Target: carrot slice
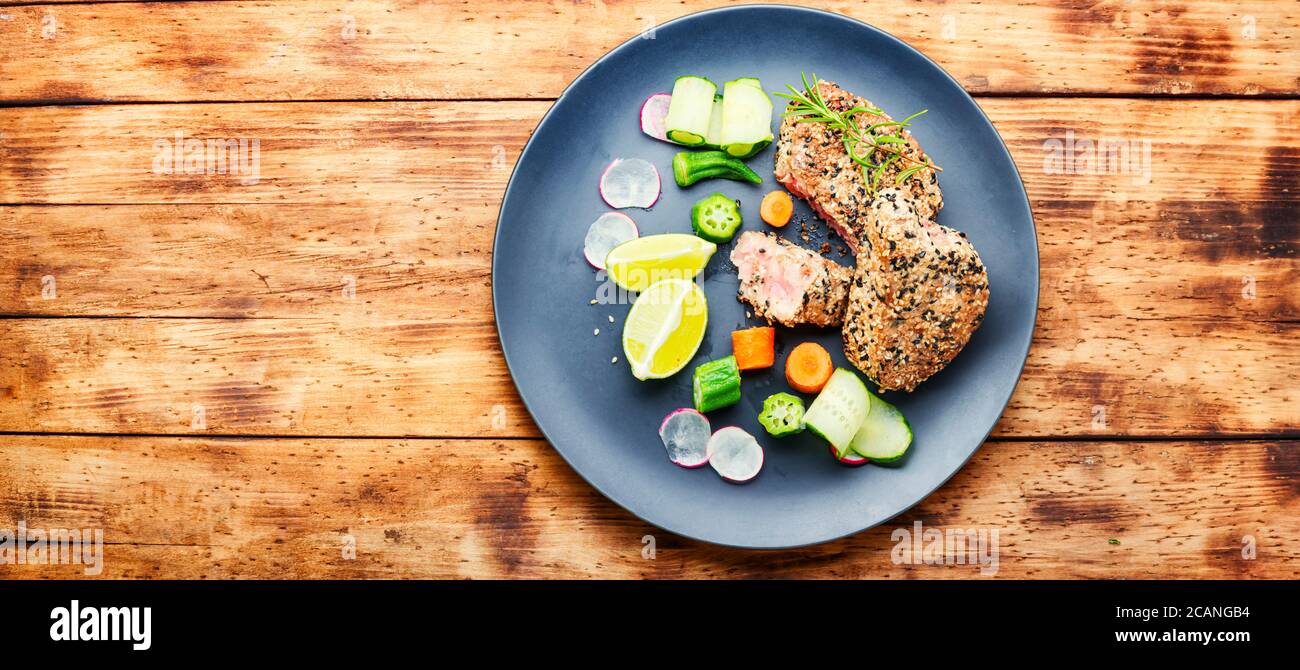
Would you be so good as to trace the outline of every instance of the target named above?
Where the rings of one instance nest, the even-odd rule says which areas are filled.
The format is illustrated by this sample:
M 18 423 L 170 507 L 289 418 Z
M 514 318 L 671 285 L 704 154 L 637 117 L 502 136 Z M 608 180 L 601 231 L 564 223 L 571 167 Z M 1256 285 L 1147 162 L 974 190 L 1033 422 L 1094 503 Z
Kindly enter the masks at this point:
M 760 215 L 763 220 L 774 227 L 784 227 L 789 221 L 793 212 L 793 203 L 791 198 L 785 191 L 775 190 L 766 194 L 760 205 Z
M 768 368 L 774 364 L 775 354 L 774 340 L 776 331 L 771 327 L 756 327 L 732 332 L 733 353 L 739 370 L 746 370 Z
M 817 393 L 823 388 L 833 373 L 833 366 L 829 353 L 821 346 L 811 341 L 800 344 L 791 351 L 786 361 L 786 378 L 791 387 L 803 393 Z

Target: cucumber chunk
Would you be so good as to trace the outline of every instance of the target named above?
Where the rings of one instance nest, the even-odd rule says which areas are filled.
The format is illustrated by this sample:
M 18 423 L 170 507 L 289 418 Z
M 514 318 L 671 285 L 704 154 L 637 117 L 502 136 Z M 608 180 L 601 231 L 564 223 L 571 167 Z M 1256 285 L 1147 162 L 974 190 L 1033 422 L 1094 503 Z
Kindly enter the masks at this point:
M 851 450 L 877 464 L 887 464 L 899 462 L 906 454 L 914 438 L 908 421 L 898 409 L 891 404 L 870 393 L 871 410 L 851 442 Z
M 717 90 L 717 86 L 706 78 L 695 76 L 683 76 L 676 79 L 674 86 L 667 116 L 665 120 L 666 136 L 672 141 L 689 146 L 698 146 L 703 144 L 710 126 L 710 119 L 713 109 L 713 100 Z
M 865 385 L 855 373 L 843 368 L 837 368 L 822 390 L 812 403 L 805 415 L 804 422 L 808 428 L 831 443 L 835 450 L 837 458 L 843 458 L 850 448 L 853 438 L 869 415 L 872 408 L 869 393 Z
M 727 82 L 724 87 L 720 141 L 723 151 L 734 157 L 747 158 L 757 153 L 773 141 L 772 118 L 773 106 L 770 98 L 761 88 L 756 79 L 747 78 Z

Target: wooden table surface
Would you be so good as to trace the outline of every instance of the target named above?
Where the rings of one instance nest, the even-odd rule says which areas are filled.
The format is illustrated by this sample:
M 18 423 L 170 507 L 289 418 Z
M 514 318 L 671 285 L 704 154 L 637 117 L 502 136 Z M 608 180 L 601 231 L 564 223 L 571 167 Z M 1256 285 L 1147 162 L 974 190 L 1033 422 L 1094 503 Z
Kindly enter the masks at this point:
M 1039 323 L 1021 383 L 992 437 L 948 484 L 895 522 L 833 543 L 795 551 L 747 552 L 687 541 L 645 524 L 596 493 L 548 446 L 520 403 L 500 353 L 490 302 L 490 253 L 499 203 L 516 157 L 551 102 L 585 66 L 632 35 L 714 3 L 666 2 L 245 1 L 23 4 L 0 7 L 0 528 L 104 528 L 106 578 L 521 577 L 861 577 L 982 578 L 971 566 L 895 565 L 890 558 L 894 527 L 999 528 L 1001 578 L 1300 577 L 1300 18 L 1293 2 L 970 1 L 814 3 L 889 30 L 936 60 L 975 96 L 1012 150 L 1034 206 L 1042 264 Z M 1052 167 L 1052 142 L 1109 139 L 1150 146 L 1149 173 Z M 258 172 L 235 175 L 164 166 L 178 140 L 257 140 Z M 0 577 L 79 578 L 81 566 L 0 565 Z

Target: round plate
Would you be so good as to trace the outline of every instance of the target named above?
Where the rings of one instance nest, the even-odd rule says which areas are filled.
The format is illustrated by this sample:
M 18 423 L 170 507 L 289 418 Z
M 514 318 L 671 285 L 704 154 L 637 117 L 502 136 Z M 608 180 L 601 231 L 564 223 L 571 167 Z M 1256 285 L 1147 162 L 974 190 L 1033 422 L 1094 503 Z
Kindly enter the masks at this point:
M 1026 358 L 1036 317 L 1039 265 L 1032 213 L 1021 180 L 1000 137 L 974 101 L 940 67 L 900 40 L 855 20 L 821 11 L 779 6 L 747 6 L 706 11 L 671 21 L 614 49 L 579 76 L 543 118 L 519 159 L 502 204 L 494 243 L 493 290 L 495 315 L 507 363 L 525 403 L 542 432 L 578 473 L 605 495 L 644 520 L 679 535 L 719 544 L 755 548 L 793 547 L 827 541 L 880 524 L 919 502 L 953 475 L 983 442 L 1008 402 Z M 814 73 L 874 102 L 897 118 L 928 108 L 913 125 L 913 134 L 944 172 L 939 176 L 945 202 L 938 222 L 967 233 L 988 268 L 991 297 L 985 320 L 959 357 L 911 394 L 885 394 L 908 418 L 916 435 L 911 455 L 902 467 L 846 467 L 833 460 L 827 444 L 808 432 L 779 440 L 766 435 L 756 419 L 765 396 L 788 389 L 782 376 L 784 354 L 801 341 L 817 340 L 845 367 L 839 330 L 779 329 L 777 368 L 744 375 L 741 403 L 709 415 L 714 428 L 736 424 L 758 437 L 767 452 L 763 472 L 746 486 L 727 483 L 708 467 L 688 471 L 670 463 L 656 430 L 672 409 L 691 406 L 690 374 L 695 364 L 731 354 L 730 331 L 756 324 L 735 297 L 738 280 L 728 260 L 731 244 L 720 245 L 701 282 L 709 301 L 709 329 L 693 362 L 667 380 L 638 382 L 622 357 L 621 330 L 629 304 L 604 304 L 620 296 L 601 287 L 600 276 L 583 260 L 583 242 L 589 223 L 608 210 L 597 190 L 602 170 L 613 158 L 643 158 L 655 164 L 664 180 L 662 197 L 651 210 L 626 210 L 644 234 L 690 233 L 689 209 L 696 200 L 716 190 L 741 200 L 745 230 L 770 230 L 756 214 L 762 195 L 775 188 L 772 146 L 748 161 L 765 178 L 761 186 L 713 179 L 682 190 L 672 182 L 670 160 L 680 148 L 642 135 L 637 114 L 646 96 L 671 90 L 676 76 L 696 73 L 719 83 L 745 76 L 759 77 L 768 92 L 799 82 L 802 72 Z M 805 246 L 819 247 L 826 227 L 797 199 L 796 217 L 808 217 L 815 240 L 799 241 L 800 226 L 794 222 L 781 233 Z M 851 265 L 852 256 L 830 256 Z

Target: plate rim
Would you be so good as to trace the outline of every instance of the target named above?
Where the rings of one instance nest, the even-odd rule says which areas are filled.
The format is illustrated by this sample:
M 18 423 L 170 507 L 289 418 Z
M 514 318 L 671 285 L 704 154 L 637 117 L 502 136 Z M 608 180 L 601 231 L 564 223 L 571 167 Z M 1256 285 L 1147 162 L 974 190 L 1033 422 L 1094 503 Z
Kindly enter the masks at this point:
M 515 368 L 501 332 L 497 281 L 502 218 L 521 166 L 532 148 L 537 133 L 547 122 L 568 93 L 606 61 L 628 48 L 641 38 L 642 32 L 633 35 L 589 64 L 569 83 L 537 122 L 514 165 L 499 204 L 492 247 L 491 274 L 493 319 L 499 345 L 513 384 L 527 412 L 547 443 L 583 481 L 611 502 L 644 523 L 686 539 L 723 547 L 757 551 L 776 551 L 805 548 L 835 542 L 885 524 L 910 510 L 932 495 L 962 470 L 984 445 L 1004 414 L 1022 379 L 1036 330 L 1040 300 L 1042 267 L 1035 216 L 1019 169 L 1001 134 L 975 98 L 944 68 L 921 51 L 895 35 L 859 19 L 835 12 L 815 8 L 784 4 L 745 4 L 705 9 L 680 16 L 650 28 L 656 30 L 709 15 L 772 9 L 821 15 L 832 20 L 846 21 L 873 32 L 899 47 L 912 52 L 948 79 L 977 110 L 980 118 L 992 131 L 1016 178 L 1033 241 L 1034 283 L 1031 324 L 1021 352 L 1019 370 L 996 418 L 971 452 L 934 486 L 890 516 L 858 529 L 822 539 L 790 544 L 754 545 L 723 542 L 672 529 L 650 520 L 620 501 L 582 472 L 550 437 L 535 413 L 516 377 Z

